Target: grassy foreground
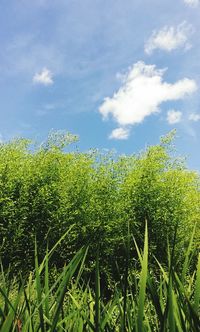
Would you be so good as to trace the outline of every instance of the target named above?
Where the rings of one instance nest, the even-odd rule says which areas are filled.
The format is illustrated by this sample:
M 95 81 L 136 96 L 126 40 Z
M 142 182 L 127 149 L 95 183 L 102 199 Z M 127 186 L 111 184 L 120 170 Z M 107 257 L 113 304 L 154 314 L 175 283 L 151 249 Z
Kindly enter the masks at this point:
M 157 261 L 158 271 L 152 271 L 148 266 L 148 231 L 146 226 L 143 252 L 135 244 L 140 264 L 140 270 L 130 271 L 129 264 L 131 257 L 127 254 L 126 270 L 121 278 L 121 284 L 116 285 L 115 291 L 109 299 L 102 296 L 101 291 L 103 287 L 101 283 L 101 266 L 99 266 L 99 252 L 96 253 L 95 285 L 91 286 L 89 279 L 87 284 L 81 279 L 88 248 L 82 248 L 53 280 L 49 270 L 49 263 L 52 255 L 66 234 L 62 237 L 50 251 L 47 250 L 44 260 L 38 264 L 37 245 L 35 245 L 35 269 L 25 281 L 21 276 L 21 282 L 9 279 L 9 274 L 1 271 L 0 290 L 0 331 L 6 332 L 15 331 L 19 332 L 72 331 L 149 331 L 200 331 L 199 305 L 200 301 L 200 254 L 198 258 L 195 271 L 190 275 L 190 263 L 193 256 L 193 235 L 186 253 L 184 262 L 178 273 L 176 271 L 173 252 L 174 247 L 168 250 L 168 267 L 164 267 Z M 127 249 L 129 248 L 132 239 L 128 238 Z

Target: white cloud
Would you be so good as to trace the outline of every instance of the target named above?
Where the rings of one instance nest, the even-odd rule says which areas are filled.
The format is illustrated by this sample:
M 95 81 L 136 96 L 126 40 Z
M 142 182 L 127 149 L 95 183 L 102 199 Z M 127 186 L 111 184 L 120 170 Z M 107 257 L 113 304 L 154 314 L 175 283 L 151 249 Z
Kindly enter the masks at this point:
M 134 125 L 135 124 L 142 123 L 145 118 L 150 115 L 159 112 L 159 106 L 164 102 L 181 99 L 191 94 L 197 90 L 197 86 L 195 81 L 187 78 L 184 78 L 174 83 L 168 83 L 163 81 L 163 77 L 165 70 L 158 70 L 155 65 L 147 65 L 143 62 L 139 62 L 134 65 L 124 77 L 122 87 L 111 97 L 106 97 L 99 110 L 105 120 L 110 114 L 120 126 Z
M 159 31 L 154 31 L 148 41 L 146 42 L 145 47 L 145 52 L 148 54 L 152 54 L 152 53 L 155 49 L 159 49 L 164 50 L 168 52 L 170 52 L 175 49 L 182 47 L 185 49 L 189 49 L 191 46 L 188 41 L 189 36 L 192 34 L 193 30 L 192 26 L 188 24 L 188 23 L 184 21 L 176 27 L 172 26 L 165 26 Z
M 52 72 L 48 69 L 47 68 L 43 68 L 41 72 L 35 74 L 33 78 L 33 82 L 39 84 L 45 85 L 49 85 L 53 84 Z
M 194 121 L 195 122 L 200 121 L 200 114 L 195 113 L 191 113 L 189 116 L 189 120 Z
M 128 139 L 130 133 L 129 129 L 120 127 L 115 129 L 111 132 L 111 133 L 109 137 L 111 139 L 115 139 L 124 140 Z
M 198 0 L 184 0 L 185 4 L 186 4 L 192 7 L 197 7 L 200 3 L 200 1 Z
M 175 124 L 180 122 L 182 118 L 182 112 L 173 110 L 169 110 L 171 111 L 168 111 L 167 116 L 167 120 L 169 124 Z

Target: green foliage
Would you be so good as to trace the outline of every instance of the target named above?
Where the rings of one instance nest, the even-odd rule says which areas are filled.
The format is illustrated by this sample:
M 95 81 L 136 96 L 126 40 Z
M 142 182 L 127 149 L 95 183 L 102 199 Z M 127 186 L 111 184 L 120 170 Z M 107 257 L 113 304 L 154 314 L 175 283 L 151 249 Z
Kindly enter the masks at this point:
M 105 154 L 95 151 L 84 153 L 73 151 L 69 145 L 77 141 L 77 137 L 68 133 L 58 132 L 52 132 L 45 143 L 34 149 L 29 148 L 29 141 L 20 139 L 6 143 L 0 145 L 0 247 L 1 257 L 4 268 L 10 267 L 11 271 L 27 273 L 34 265 L 34 250 L 36 237 L 38 252 L 38 265 L 46 252 L 47 244 L 50 248 L 73 224 L 72 230 L 54 252 L 50 268 L 55 265 L 58 269 L 71 260 L 75 253 L 84 245 L 90 245 L 86 264 L 85 275 L 89 274 L 95 283 L 95 275 L 94 271 L 97 248 L 99 248 L 99 263 L 102 267 L 102 281 L 112 287 L 114 280 L 120 281 L 120 276 L 126 268 L 127 249 L 126 248 L 128 226 L 130 237 L 134 237 L 140 248 L 143 246 L 143 236 L 146 220 L 149 226 L 149 260 L 151 265 L 154 254 L 161 263 L 167 264 L 167 247 L 173 244 L 174 233 L 177 227 L 176 262 L 183 261 L 186 248 L 195 223 L 197 223 L 196 231 L 194 236 L 196 249 L 199 245 L 200 223 L 200 205 L 199 174 L 186 169 L 182 161 L 174 156 L 173 147 L 174 132 L 163 138 L 157 146 L 149 147 L 143 152 L 138 155 L 117 157 L 111 153 Z M 129 249 L 132 256 L 137 257 L 136 250 L 132 243 Z M 130 270 L 137 264 L 132 260 Z
M 155 331 L 198 332 L 200 328 L 199 312 L 200 308 L 200 294 L 199 290 L 200 270 L 200 256 L 193 274 L 186 273 L 182 279 L 183 273 L 177 273 L 174 264 L 173 249 L 169 256 L 169 265 L 166 270 L 157 260 L 158 269 L 155 273 L 148 265 L 148 254 L 149 250 L 147 225 L 146 224 L 143 253 L 135 241 L 135 245 L 141 266 L 139 270 L 130 276 L 127 280 L 127 290 L 125 295 L 123 288 L 118 285 L 115 289 L 110 299 L 103 298 L 100 293 L 101 273 L 101 265 L 99 265 L 99 255 L 97 251 L 95 272 L 96 276 L 96 285 L 94 291 L 91 287 L 90 279 L 85 283 L 80 279 L 85 267 L 85 261 L 87 254 L 87 248 L 80 249 L 66 266 L 51 280 L 48 267 L 56 249 L 68 233 L 63 236 L 45 256 L 40 266 L 37 259 L 38 251 L 35 245 L 35 269 L 27 279 L 21 277 L 21 284 L 10 278 L 8 274 L 4 274 L 3 269 L 0 278 L 0 332 L 10 332 L 55 331 L 59 332 L 64 331 L 71 332 L 75 331 L 100 332 L 106 331 L 147 332 Z M 184 263 L 181 267 L 185 272 L 190 270 L 189 261 L 193 251 L 189 245 Z M 125 298 L 126 296 L 126 306 L 124 306 Z
M 134 165 L 126 177 L 122 186 L 123 198 L 123 205 L 125 205 L 126 214 L 124 220 L 129 220 L 133 234 L 137 240 L 141 244 L 146 219 L 148 222 L 149 228 L 151 256 L 155 255 L 160 260 L 165 263 L 167 256 L 167 249 L 168 242 L 172 245 L 174 235 L 176 228 L 178 233 L 176 250 L 180 259 L 185 253 L 185 249 L 195 223 L 197 222 L 198 228 L 196 235 L 199 234 L 199 209 L 200 205 L 199 174 L 188 170 L 182 165 L 182 161 L 172 158 L 168 152 L 168 147 L 161 145 L 150 147 L 136 159 Z M 195 239 L 198 240 L 198 235 Z

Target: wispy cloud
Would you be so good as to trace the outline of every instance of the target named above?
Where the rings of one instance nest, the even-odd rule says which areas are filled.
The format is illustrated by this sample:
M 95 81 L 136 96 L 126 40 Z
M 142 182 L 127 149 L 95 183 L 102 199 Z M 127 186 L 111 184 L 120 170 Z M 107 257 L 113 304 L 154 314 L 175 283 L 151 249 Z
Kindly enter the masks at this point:
M 186 4 L 192 7 L 197 7 L 200 3 L 200 1 L 198 0 L 184 0 L 185 4 Z
M 137 62 L 124 77 L 122 87 L 111 97 L 106 97 L 99 110 L 105 120 L 110 114 L 121 127 L 142 123 L 146 117 L 159 112 L 159 106 L 164 102 L 182 99 L 188 95 L 192 94 L 198 89 L 195 81 L 191 79 L 185 78 L 174 83 L 168 83 L 163 81 L 163 76 L 166 70 L 157 69 L 155 65 L 147 65 L 143 62 Z
M 180 122 L 182 118 L 182 112 L 174 110 L 170 110 L 169 112 L 168 110 L 167 116 L 167 120 L 169 124 L 175 124 Z
M 130 134 L 130 130 L 126 128 L 120 127 L 115 129 L 114 129 L 109 136 L 110 139 L 123 140 L 129 139 L 128 138 Z
M 48 85 L 52 85 L 53 83 L 53 76 L 52 72 L 48 69 L 47 68 L 43 68 L 41 72 L 36 73 L 33 78 L 33 82 L 37 84 L 41 84 L 46 86 Z
M 164 26 L 161 30 L 157 31 L 154 31 L 145 45 L 145 52 L 148 54 L 152 54 L 154 50 L 159 49 L 169 52 L 178 48 L 190 49 L 191 45 L 188 40 L 193 31 L 193 29 L 191 25 L 184 21 L 185 22 L 183 22 L 177 26 Z
M 194 121 L 195 122 L 200 121 L 200 114 L 196 113 L 191 113 L 189 116 L 189 120 Z

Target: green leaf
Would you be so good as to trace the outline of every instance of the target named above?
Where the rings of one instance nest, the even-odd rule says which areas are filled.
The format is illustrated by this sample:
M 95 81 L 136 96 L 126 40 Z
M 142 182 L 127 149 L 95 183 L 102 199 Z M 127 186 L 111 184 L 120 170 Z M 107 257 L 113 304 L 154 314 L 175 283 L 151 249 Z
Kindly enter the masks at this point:
M 142 268 L 140 278 L 140 286 L 138 302 L 138 309 L 137 326 L 137 330 L 138 332 L 142 332 L 144 329 L 143 321 L 144 313 L 145 296 L 146 292 L 146 288 L 148 269 L 148 233 L 147 224 L 146 222 L 145 231 L 145 236 L 144 247 L 142 263 Z

